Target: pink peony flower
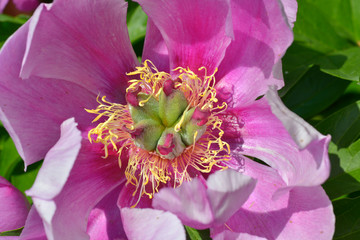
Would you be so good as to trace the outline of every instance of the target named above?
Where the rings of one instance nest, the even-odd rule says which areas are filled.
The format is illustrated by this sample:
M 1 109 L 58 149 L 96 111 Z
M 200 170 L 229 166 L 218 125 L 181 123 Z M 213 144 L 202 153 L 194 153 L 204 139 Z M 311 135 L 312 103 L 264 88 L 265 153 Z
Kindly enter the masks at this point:
M 4 178 L 0 176 L 0 233 L 2 232 L 14 230 L 23 227 L 29 210 L 29 204 L 27 200 L 23 194 Z
M 27 165 L 44 158 L 43 165 L 32 188 L 26 192 L 35 201 L 20 239 L 158 239 L 186 239 L 183 224 L 200 229 L 209 228 L 214 239 L 287 239 L 299 236 L 299 239 L 331 239 L 334 231 L 334 216 L 331 203 L 320 185 L 328 178 L 330 168 L 327 151 L 330 136 L 323 136 L 282 104 L 276 92 L 283 84 L 281 73 L 281 58 L 293 39 L 290 24 L 295 18 L 296 1 L 270 1 L 252 0 L 234 1 L 214 0 L 138 1 L 149 17 L 143 55 L 143 64 L 139 66 L 128 36 L 126 25 L 126 3 L 119 0 L 100 1 L 58 0 L 51 5 L 41 5 L 30 20 L 5 43 L 0 53 L 0 118 L 14 141 L 20 154 Z M 267 164 L 261 164 L 246 156 L 260 159 Z

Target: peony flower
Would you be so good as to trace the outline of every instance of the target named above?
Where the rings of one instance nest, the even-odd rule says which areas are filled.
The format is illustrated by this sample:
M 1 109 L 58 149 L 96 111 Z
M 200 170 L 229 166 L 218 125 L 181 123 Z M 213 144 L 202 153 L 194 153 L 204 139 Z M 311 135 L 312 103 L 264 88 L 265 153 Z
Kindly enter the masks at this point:
M 4 178 L 0 176 L 0 233 L 17 229 L 23 227 L 29 210 L 29 204 L 27 200 L 23 194 Z
M 41 5 L 30 20 L 5 43 L 0 54 L 0 118 L 14 141 L 26 165 L 45 159 L 33 187 L 26 193 L 33 198 L 34 204 L 20 239 L 102 239 L 186 239 L 183 224 L 200 229 L 209 228 L 214 239 L 287 239 L 299 236 L 299 239 L 330 239 L 334 230 L 334 216 L 331 203 L 320 185 L 327 179 L 329 172 L 327 148 L 330 137 L 322 135 L 283 105 L 276 92 L 283 84 L 280 59 L 293 39 L 290 25 L 294 15 L 294 1 L 249 1 L 197 0 L 155 1 L 142 0 L 138 1 L 149 17 L 143 55 L 144 62 L 139 66 L 129 40 L 126 25 L 126 3 L 119 0 L 100 1 L 58 0 L 50 5 Z

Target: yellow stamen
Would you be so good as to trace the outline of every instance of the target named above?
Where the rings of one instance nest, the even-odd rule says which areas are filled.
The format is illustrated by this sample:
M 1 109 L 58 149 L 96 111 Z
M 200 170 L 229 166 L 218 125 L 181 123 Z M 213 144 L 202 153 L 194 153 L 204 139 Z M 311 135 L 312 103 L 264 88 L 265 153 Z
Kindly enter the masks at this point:
M 89 131 L 88 136 L 90 142 L 101 143 L 104 145 L 105 159 L 109 154 L 109 144 L 117 152 L 119 164 L 121 168 L 121 155 L 125 148 L 128 152 L 129 158 L 125 173 L 128 183 L 135 185 L 136 189 L 133 195 L 138 194 L 140 200 L 141 196 L 146 195 L 152 198 L 153 194 L 158 191 L 160 186 L 170 184 L 174 187 L 178 187 L 185 181 L 190 181 L 191 177 L 188 172 L 189 167 L 204 173 L 209 173 L 215 165 L 219 169 L 227 169 L 223 162 L 230 160 L 230 145 L 221 139 L 224 133 L 221 127 L 222 121 L 218 116 L 221 112 L 226 111 L 227 103 L 217 104 L 216 91 L 214 87 L 216 82 L 214 76 L 216 71 L 211 75 L 207 77 L 207 70 L 203 67 L 197 70 L 206 73 L 201 78 L 188 68 L 178 67 L 172 71 L 182 80 L 175 84 L 176 88 L 182 91 L 188 102 L 188 106 L 173 129 L 177 132 L 181 131 L 186 112 L 191 108 L 197 107 L 202 110 L 210 112 L 211 114 L 206 124 L 206 132 L 196 141 L 198 134 L 197 130 L 194 134 L 194 143 L 186 148 L 181 155 L 172 159 L 166 159 L 162 157 L 154 151 L 150 152 L 140 148 L 135 145 L 128 130 L 134 130 L 134 123 L 132 119 L 127 105 L 112 103 L 107 101 L 105 96 L 100 99 L 98 95 L 97 100 L 99 106 L 95 109 L 90 110 L 86 109 L 87 112 L 98 115 L 93 119 L 93 122 L 106 118 L 94 128 Z M 159 101 L 159 95 L 165 81 L 171 78 L 170 74 L 158 71 L 151 61 L 147 60 L 133 72 L 127 74 L 139 79 L 134 79 L 129 81 L 130 85 L 126 91 L 134 90 L 140 88 L 142 92 L 149 94 L 148 98 L 139 102 L 141 107 L 152 97 Z

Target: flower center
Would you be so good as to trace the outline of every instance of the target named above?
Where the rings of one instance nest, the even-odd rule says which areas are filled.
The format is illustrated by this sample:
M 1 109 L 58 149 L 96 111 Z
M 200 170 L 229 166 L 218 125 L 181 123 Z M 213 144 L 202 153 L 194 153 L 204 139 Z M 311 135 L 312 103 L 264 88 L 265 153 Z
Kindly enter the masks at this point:
M 230 149 L 228 144 L 220 139 L 224 133 L 221 128 L 222 120 L 217 116 L 227 108 L 225 103 L 219 104 L 216 95 L 214 74 L 207 76 L 205 67 L 198 70 L 205 70 L 204 77 L 200 78 L 190 70 L 179 67 L 172 71 L 178 76 L 174 79 L 167 73 L 158 71 L 148 59 L 143 65 L 127 75 L 138 79 L 131 80 L 126 92 L 127 105 L 108 102 L 105 96 L 98 100 L 100 105 L 95 109 L 86 111 L 99 115 L 92 122 L 105 119 L 94 128 L 90 130 L 88 134 L 90 142 L 100 143 L 104 144 L 105 157 L 108 157 L 109 145 L 118 153 L 120 167 L 122 152 L 127 151 L 129 158 L 125 173 L 128 181 L 136 186 L 136 192 L 141 197 L 144 193 L 151 197 L 158 189 L 161 184 L 170 184 L 175 187 L 180 185 L 184 181 L 188 181 L 199 172 L 210 172 L 214 165 L 219 169 L 227 168 L 223 162 L 229 160 Z
M 180 78 L 176 80 L 168 79 L 163 82 L 159 92 L 155 95 L 146 92 L 146 88 L 142 89 L 141 82 L 128 88 L 126 98 L 129 105 L 129 112 L 134 123 L 131 129 L 126 130 L 131 134 L 136 146 L 148 151 L 154 151 L 162 157 L 168 159 L 173 159 L 181 155 L 186 148 L 194 144 L 206 131 L 206 124 L 211 114 L 208 110 L 202 110 L 198 107 L 191 107 L 183 92 L 180 88 L 182 84 Z

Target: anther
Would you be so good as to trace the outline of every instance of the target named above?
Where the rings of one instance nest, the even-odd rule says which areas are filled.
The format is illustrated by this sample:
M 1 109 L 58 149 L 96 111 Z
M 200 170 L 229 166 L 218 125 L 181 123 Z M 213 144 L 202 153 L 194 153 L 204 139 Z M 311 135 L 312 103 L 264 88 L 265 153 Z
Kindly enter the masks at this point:
M 182 82 L 182 80 L 178 77 L 174 80 L 174 84 L 179 83 L 181 84 Z M 175 87 L 176 90 L 178 87 Z
M 139 107 L 139 101 L 137 97 L 138 93 L 142 90 L 141 89 L 140 87 L 136 87 L 135 89 L 129 89 L 129 90 L 126 94 L 126 98 L 127 102 L 133 106 L 137 107 L 138 105 Z
M 163 145 L 158 145 L 157 147 L 160 154 L 165 156 L 172 152 L 172 151 L 175 146 L 175 144 L 173 142 L 173 134 L 169 133 L 170 134 L 167 134 Z
M 166 95 L 167 96 L 168 96 L 172 93 L 174 89 L 177 89 L 177 87 L 175 87 L 176 82 L 177 83 L 181 83 L 183 81 L 179 78 L 174 79 L 176 80 L 169 79 L 164 82 L 163 86 L 163 90 Z
M 137 136 L 139 136 L 143 133 L 144 129 L 145 128 L 139 127 L 134 129 L 130 129 L 124 126 L 123 125 L 122 130 L 123 130 L 129 133 L 134 140 Z
M 172 93 L 172 92 L 174 88 L 175 84 L 175 82 L 171 79 L 169 79 L 165 81 L 163 85 L 163 90 L 167 97 L 168 96 Z
M 208 117 L 212 114 L 208 111 L 202 111 L 198 108 L 196 108 L 191 118 L 195 120 L 195 121 L 199 121 L 197 123 L 198 126 L 202 126 L 207 123 L 208 119 Z

